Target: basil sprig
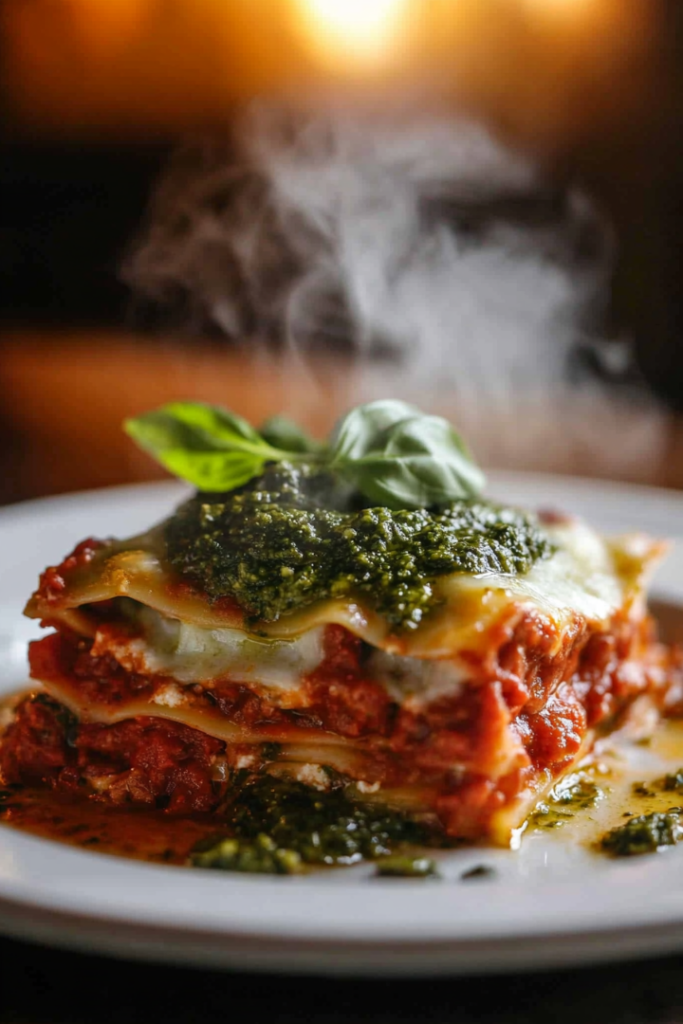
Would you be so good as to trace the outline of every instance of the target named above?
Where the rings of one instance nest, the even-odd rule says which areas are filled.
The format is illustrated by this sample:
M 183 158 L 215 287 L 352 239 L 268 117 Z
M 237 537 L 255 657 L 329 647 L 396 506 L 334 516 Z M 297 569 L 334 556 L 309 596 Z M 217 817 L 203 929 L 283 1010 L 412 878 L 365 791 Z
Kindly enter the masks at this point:
M 264 440 L 273 447 L 293 453 L 301 453 L 316 454 L 322 452 L 325 446 L 321 443 L 311 438 L 293 421 L 281 415 L 277 415 L 268 419 L 262 426 L 260 432 Z
M 392 509 L 414 509 L 443 504 L 459 498 L 472 498 L 478 495 L 485 485 L 485 477 L 473 460 L 464 442 L 445 418 L 423 414 L 415 407 L 401 401 L 385 400 L 358 407 L 350 412 L 339 425 L 333 436 L 330 466 L 355 485 L 360 492 L 374 502 Z
M 426 415 L 413 406 L 399 401 L 383 400 L 354 408 L 338 425 L 326 446 L 312 440 L 294 423 L 280 416 L 266 422 L 259 433 L 240 417 L 224 409 L 200 403 L 174 402 L 124 423 L 128 434 L 172 473 L 197 487 L 200 491 L 224 492 L 236 489 L 261 474 L 268 462 L 312 463 L 339 475 L 370 501 L 394 510 L 424 508 L 478 495 L 486 481 L 456 430 L 442 417 Z
M 125 422 L 124 427 L 129 435 L 173 474 L 187 481 L 203 491 L 229 491 L 241 486 L 262 472 L 266 463 L 292 457 L 299 458 L 299 453 L 286 453 L 272 446 L 244 419 L 226 410 L 205 404 L 188 402 L 174 402 Z

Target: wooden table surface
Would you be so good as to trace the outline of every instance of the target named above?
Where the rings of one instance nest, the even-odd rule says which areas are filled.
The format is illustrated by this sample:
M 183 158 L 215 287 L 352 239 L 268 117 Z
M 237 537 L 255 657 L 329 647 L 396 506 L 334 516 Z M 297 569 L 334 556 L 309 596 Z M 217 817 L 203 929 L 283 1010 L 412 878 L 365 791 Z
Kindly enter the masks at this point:
M 149 479 L 162 474 L 149 458 L 137 450 L 121 430 L 122 419 L 167 401 L 183 399 L 203 400 L 227 406 L 257 424 L 278 411 L 293 417 L 315 434 L 323 437 L 343 411 L 360 401 L 389 394 L 414 401 L 425 410 L 447 415 L 467 438 L 479 461 L 486 467 L 555 472 L 683 488 L 683 420 L 656 406 L 638 403 L 632 397 L 618 401 L 593 390 L 559 394 L 517 395 L 484 401 L 462 389 L 455 397 L 446 389 L 424 392 L 379 363 L 363 373 L 349 360 L 321 361 L 304 367 L 283 358 L 254 358 L 252 346 L 239 351 L 171 338 L 158 340 L 114 333 L 7 332 L 0 346 L 0 503 L 55 493 Z
M 683 1024 L 683 956 L 561 972 L 476 978 L 386 981 L 317 979 L 196 970 L 88 956 L 0 938 L 0 1024 L 116 1024 L 245 1021 L 255 1024 L 414 1024 L 420 1022 L 476 1024 L 576 1024 Z M 216 350 L 191 351 L 173 344 L 151 346 L 129 337 L 84 337 L 19 334 L 9 337 L 0 352 L 0 503 L 65 490 L 150 478 L 156 470 L 126 442 L 120 431 L 120 418 L 171 398 L 192 397 L 222 402 L 258 421 L 284 406 L 314 430 L 323 432 L 340 409 L 354 403 L 354 371 L 340 364 L 317 368 L 315 380 L 274 361 L 256 368 L 241 357 Z M 586 433 L 567 431 L 559 406 L 555 419 L 515 428 L 504 452 L 491 434 L 472 439 L 489 464 L 607 476 L 669 486 L 683 486 L 683 428 L 667 414 L 651 416 L 631 408 L 605 420 L 595 447 L 586 443 Z

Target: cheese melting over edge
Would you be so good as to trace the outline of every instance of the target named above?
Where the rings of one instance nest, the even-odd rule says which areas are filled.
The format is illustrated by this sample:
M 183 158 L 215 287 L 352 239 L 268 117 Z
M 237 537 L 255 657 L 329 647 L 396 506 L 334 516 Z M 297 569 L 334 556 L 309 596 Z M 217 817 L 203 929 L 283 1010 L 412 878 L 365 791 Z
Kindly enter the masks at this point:
M 114 598 L 127 597 L 158 612 L 164 619 L 209 632 L 238 630 L 252 645 L 295 640 L 328 624 L 339 624 L 384 652 L 420 659 L 449 659 L 466 650 L 484 650 L 491 643 L 491 633 L 503 623 L 513 625 L 525 612 L 533 611 L 547 623 L 561 645 L 563 631 L 580 617 L 597 630 L 607 629 L 615 613 L 642 616 L 644 586 L 648 572 L 664 551 L 666 546 L 636 533 L 606 541 L 581 521 L 573 520 L 545 527 L 558 549 L 550 558 L 535 564 L 525 576 L 455 574 L 436 579 L 433 590 L 443 602 L 414 630 L 395 635 L 386 621 L 364 602 L 347 598 L 326 600 L 271 622 L 248 622 L 232 601 L 212 603 L 164 565 L 159 529 L 98 551 L 91 562 L 69 573 L 63 593 L 48 600 L 35 593 L 25 609 L 27 616 L 65 625 L 86 636 L 94 636 L 99 623 L 87 606 Z M 300 652 L 296 655 L 305 661 L 308 656 Z M 186 644 L 194 642 L 187 632 Z
M 107 646 L 112 639 L 98 639 L 99 618 L 87 606 L 115 598 L 130 598 L 143 625 L 142 635 L 128 640 L 126 656 L 176 680 L 159 687 L 150 700 L 132 698 L 116 709 L 87 706 L 69 680 L 51 681 L 46 688 L 83 719 L 111 723 L 131 716 L 151 714 L 190 725 L 233 743 L 257 743 L 273 737 L 271 732 L 245 730 L 212 711 L 197 706 L 182 684 L 213 675 L 229 664 L 230 678 L 284 692 L 295 687 L 321 660 L 323 627 L 336 622 L 376 647 L 368 662 L 369 670 L 399 699 L 416 694 L 427 701 L 458 688 L 466 676 L 458 655 L 496 649 L 522 616 L 532 612 L 546 623 L 559 650 L 565 630 L 582 618 L 596 631 L 607 630 L 616 615 L 638 618 L 644 614 L 644 588 L 649 572 L 667 546 L 638 534 L 607 541 L 575 519 L 545 527 L 559 550 L 524 576 L 454 574 L 436 581 L 435 588 L 444 603 L 414 631 L 397 637 L 371 608 L 359 601 L 328 600 L 273 623 L 248 624 L 233 604 L 212 604 L 164 566 L 158 531 L 102 549 L 91 562 L 69 574 L 63 593 L 47 599 L 36 593 L 27 605 L 26 615 L 70 628 Z M 330 763 L 358 778 L 367 775 L 363 745 L 319 730 L 298 730 L 298 740 L 286 736 L 283 759 L 306 764 Z M 491 820 L 490 833 L 497 842 L 504 842 L 551 779 L 537 779 Z M 422 798 L 418 792 L 406 794 L 406 801 L 419 806 Z

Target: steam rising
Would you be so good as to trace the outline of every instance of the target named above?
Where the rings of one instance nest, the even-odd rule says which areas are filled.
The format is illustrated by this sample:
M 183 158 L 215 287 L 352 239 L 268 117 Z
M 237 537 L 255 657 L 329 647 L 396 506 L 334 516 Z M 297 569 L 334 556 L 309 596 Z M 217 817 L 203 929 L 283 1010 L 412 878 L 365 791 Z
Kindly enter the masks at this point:
M 486 426 L 493 414 L 508 427 L 496 430 L 494 462 L 506 462 L 506 446 L 538 447 L 537 424 L 567 403 L 593 409 L 591 432 L 595 439 L 595 416 L 608 417 L 601 429 L 624 433 L 623 407 L 605 400 L 603 385 L 576 380 L 576 352 L 591 347 L 600 353 L 599 336 L 611 266 L 611 236 L 582 193 L 549 188 L 534 163 L 502 146 L 480 125 L 443 116 L 406 118 L 339 113 L 306 117 L 261 108 L 251 112 L 226 143 L 204 142 L 178 152 L 153 197 L 147 226 L 123 273 L 145 299 L 195 330 L 217 330 L 253 352 L 284 350 L 305 363 L 310 354 L 330 351 L 354 354 L 362 364 L 364 397 L 378 394 L 429 395 L 429 402 L 456 407 L 459 422 L 486 458 Z M 657 418 L 628 423 L 639 458 L 658 444 Z M 580 447 L 585 421 L 575 414 L 571 429 Z

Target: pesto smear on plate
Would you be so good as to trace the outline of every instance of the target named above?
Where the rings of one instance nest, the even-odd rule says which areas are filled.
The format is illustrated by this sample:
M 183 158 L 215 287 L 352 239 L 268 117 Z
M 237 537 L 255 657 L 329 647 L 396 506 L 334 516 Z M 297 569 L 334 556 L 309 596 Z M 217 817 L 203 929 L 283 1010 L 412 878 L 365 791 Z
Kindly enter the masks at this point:
M 382 874 L 404 877 L 428 877 L 436 873 L 433 862 L 415 850 L 416 846 L 447 847 L 452 845 L 434 824 L 414 820 L 408 815 L 387 806 L 367 804 L 350 799 L 343 783 L 335 780 L 335 773 L 330 769 L 332 787 L 323 794 L 297 781 L 264 775 L 251 778 L 234 778 L 239 790 L 230 808 L 228 834 L 204 840 L 193 852 L 190 863 L 195 867 L 253 873 L 294 874 L 309 866 L 340 866 L 366 861 L 378 861 L 385 869 Z

